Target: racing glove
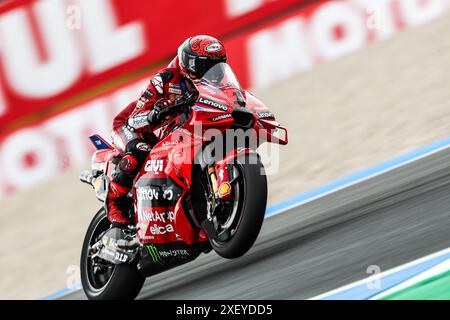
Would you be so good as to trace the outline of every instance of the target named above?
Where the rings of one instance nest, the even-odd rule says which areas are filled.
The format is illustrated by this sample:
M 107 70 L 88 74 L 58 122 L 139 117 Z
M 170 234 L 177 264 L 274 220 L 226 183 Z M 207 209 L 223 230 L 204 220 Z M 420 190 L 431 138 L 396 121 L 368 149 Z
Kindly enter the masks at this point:
M 163 98 L 155 103 L 151 111 L 141 112 L 127 119 L 127 126 L 130 131 L 134 131 L 139 130 L 149 125 L 155 125 L 160 123 L 164 119 L 160 119 L 159 115 L 163 110 L 172 104 L 170 100 Z
M 149 113 L 147 118 L 149 123 L 155 125 L 161 122 L 164 119 L 160 119 L 159 114 L 160 116 L 161 111 L 162 111 L 171 105 L 172 105 L 172 102 L 167 99 L 163 98 L 155 102 L 153 109 L 149 112 Z

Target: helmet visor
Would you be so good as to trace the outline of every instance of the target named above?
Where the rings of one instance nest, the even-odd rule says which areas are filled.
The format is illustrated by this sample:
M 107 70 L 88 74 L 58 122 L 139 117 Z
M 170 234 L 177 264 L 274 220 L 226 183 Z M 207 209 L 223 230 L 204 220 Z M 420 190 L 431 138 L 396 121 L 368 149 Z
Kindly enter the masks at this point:
M 196 79 L 202 78 L 205 74 L 210 69 L 217 64 L 223 62 L 227 61 L 226 55 L 225 57 L 216 58 L 204 57 L 195 56 L 185 52 L 182 52 L 182 62 L 190 74 L 194 75 Z

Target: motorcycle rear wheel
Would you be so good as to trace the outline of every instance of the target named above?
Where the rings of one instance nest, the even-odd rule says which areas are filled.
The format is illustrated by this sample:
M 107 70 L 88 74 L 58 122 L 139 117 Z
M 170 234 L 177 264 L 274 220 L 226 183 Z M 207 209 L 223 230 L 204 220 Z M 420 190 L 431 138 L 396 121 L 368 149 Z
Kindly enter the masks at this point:
M 240 173 L 234 187 L 236 201 L 233 210 L 238 210 L 237 214 L 230 213 L 232 220 L 225 223 L 231 231 L 229 238 L 223 241 L 217 239 L 210 239 L 211 246 L 220 256 L 230 259 L 238 258 L 248 252 L 256 240 L 258 236 L 264 220 L 267 200 L 267 181 L 264 167 L 258 155 L 251 153 L 252 154 L 242 155 L 237 157 L 234 167 Z
M 118 265 L 110 264 L 103 260 L 102 262 L 106 265 L 101 272 L 94 273 L 94 264 L 89 253 L 89 247 L 99 240 L 103 233 L 110 228 L 110 224 L 107 218 L 104 208 L 102 208 L 97 213 L 92 220 L 89 226 L 83 243 L 80 264 L 81 281 L 83 289 L 88 299 L 93 300 L 130 300 L 135 299 L 144 284 L 145 278 L 140 275 L 135 265 L 129 264 Z

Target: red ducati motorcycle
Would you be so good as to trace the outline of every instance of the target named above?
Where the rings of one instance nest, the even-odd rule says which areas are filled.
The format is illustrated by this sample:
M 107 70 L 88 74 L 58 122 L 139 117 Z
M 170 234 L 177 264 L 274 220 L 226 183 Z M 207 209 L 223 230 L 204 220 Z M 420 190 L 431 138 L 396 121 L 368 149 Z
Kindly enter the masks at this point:
M 133 189 L 128 195 L 130 209 L 129 214 L 134 224 L 125 229 L 113 228 L 107 218 L 105 204 L 94 216 L 87 230 L 82 249 L 80 266 L 83 289 L 89 299 L 134 299 L 142 288 L 145 278 L 194 260 L 202 253 L 207 253 L 213 250 L 222 257 L 232 259 L 244 255 L 254 243 L 261 229 L 266 209 L 267 193 L 267 183 L 264 168 L 256 149 L 261 143 L 269 142 L 287 145 L 287 130 L 276 121 L 273 114 L 255 97 L 242 89 L 228 64 L 220 63 L 211 68 L 202 79 L 195 81 L 196 94 L 163 110 L 159 115 L 165 122 L 153 131 L 159 141 L 152 149 L 140 173 L 135 177 Z M 80 180 L 92 186 L 98 199 L 103 202 L 107 197 L 109 182 L 123 154 L 97 135 L 90 137 L 97 150 L 92 157 L 92 168 L 81 173 Z

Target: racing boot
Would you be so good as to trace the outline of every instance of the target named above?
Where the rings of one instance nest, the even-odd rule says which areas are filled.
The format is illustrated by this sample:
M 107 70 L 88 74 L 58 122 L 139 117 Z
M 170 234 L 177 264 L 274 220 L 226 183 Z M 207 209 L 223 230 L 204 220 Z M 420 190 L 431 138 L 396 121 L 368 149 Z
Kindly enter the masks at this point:
M 109 189 L 108 197 L 106 202 L 107 210 L 107 217 L 114 227 L 125 228 L 132 223 L 128 215 L 128 202 L 127 195 L 129 191 L 129 188 L 119 185 L 117 182 L 111 181 Z
M 108 218 L 113 225 L 118 227 L 125 228 L 131 223 L 128 213 L 131 204 L 127 197 L 128 192 L 131 190 L 134 178 L 139 167 L 139 162 L 132 154 L 125 154 L 120 161 L 118 165 L 117 170 L 114 174 L 109 186 L 109 190 L 106 204 L 108 211 Z

